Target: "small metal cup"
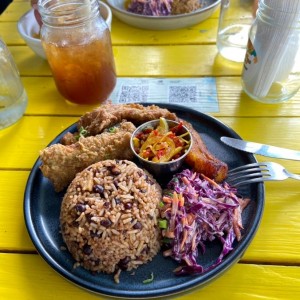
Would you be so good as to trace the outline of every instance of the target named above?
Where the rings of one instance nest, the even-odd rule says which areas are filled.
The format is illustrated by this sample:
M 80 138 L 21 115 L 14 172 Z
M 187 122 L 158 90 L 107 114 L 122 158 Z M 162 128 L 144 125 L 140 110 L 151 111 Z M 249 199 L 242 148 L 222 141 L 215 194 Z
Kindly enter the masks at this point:
M 181 127 L 180 134 L 187 132 L 190 134 L 185 138 L 190 141 L 190 145 L 186 152 L 183 155 L 176 159 L 168 162 L 153 162 L 146 160 L 141 157 L 135 152 L 134 147 L 133 138 L 144 130 L 144 129 L 150 127 L 155 128 L 159 125 L 159 120 L 154 120 L 145 123 L 139 126 L 133 133 L 131 137 L 130 144 L 131 149 L 143 167 L 147 170 L 153 175 L 161 178 L 166 175 L 170 175 L 175 172 L 179 170 L 179 169 L 183 164 L 186 156 L 191 149 L 193 141 L 192 140 L 192 136 L 189 130 L 184 126 Z M 166 120 L 170 128 L 174 128 L 173 127 L 178 125 L 180 123 L 172 120 Z

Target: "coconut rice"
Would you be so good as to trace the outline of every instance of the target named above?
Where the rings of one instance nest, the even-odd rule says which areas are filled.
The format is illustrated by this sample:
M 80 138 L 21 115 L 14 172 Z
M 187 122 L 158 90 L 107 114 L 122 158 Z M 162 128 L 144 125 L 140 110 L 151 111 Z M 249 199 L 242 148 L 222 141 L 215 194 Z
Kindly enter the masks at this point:
M 96 272 L 115 273 L 115 281 L 118 281 L 121 270 L 131 270 L 149 261 L 156 255 L 160 248 L 160 231 L 157 225 L 157 220 L 159 215 L 158 206 L 162 196 L 162 192 L 160 186 L 150 174 L 138 167 L 135 163 L 125 160 L 105 160 L 92 165 L 77 175 L 68 188 L 62 202 L 60 218 L 62 235 L 68 249 L 78 264 L 89 270 Z

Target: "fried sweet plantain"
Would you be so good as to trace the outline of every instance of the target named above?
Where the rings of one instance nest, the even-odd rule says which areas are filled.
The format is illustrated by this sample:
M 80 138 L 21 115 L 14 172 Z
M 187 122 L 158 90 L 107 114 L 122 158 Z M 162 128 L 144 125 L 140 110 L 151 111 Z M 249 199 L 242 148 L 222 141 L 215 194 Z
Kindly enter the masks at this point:
M 185 162 L 197 172 L 201 173 L 210 178 L 215 180 L 217 182 L 221 182 L 227 177 L 228 167 L 226 163 L 220 160 L 213 155 L 207 148 L 204 142 L 199 134 L 188 121 L 181 120 L 185 126 L 189 129 L 192 135 L 193 141 L 192 149 L 191 150 L 186 157 Z

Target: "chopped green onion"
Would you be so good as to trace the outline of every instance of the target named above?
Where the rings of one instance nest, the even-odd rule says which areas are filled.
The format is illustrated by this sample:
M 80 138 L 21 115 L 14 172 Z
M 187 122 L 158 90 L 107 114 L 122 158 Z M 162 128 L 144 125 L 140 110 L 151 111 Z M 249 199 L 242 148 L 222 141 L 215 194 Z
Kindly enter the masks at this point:
M 75 136 L 76 140 L 78 140 L 83 137 L 86 137 L 88 135 L 88 131 L 85 129 L 84 128 L 82 125 L 79 129 L 78 135 Z
M 158 224 L 159 222 L 159 228 L 166 229 L 168 224 L 167 221 L 168 220 L 163 219 L 161 220 L 159 220 Z
M 151 277 L 143 281 L 144 285 L 145 284 L 151 283 L 154 279 L 154 275 L 152 271 L 151 276 Z
M 109 133 L 115 133 L 116 132 L 116 128 L 114 125 L 112 128 L 111 126 L 108 130 Z
M 164 207 L 165 204 L 161 201 L 160 200 L 159 206 L 160 208 Z
M 79 135 L 82 136 L 86 136 L 88 132 L 87 132 L 86 128 L 85 130 L 83 126 L 81 126 L 79 130 Z
M 173 191 L 169 190 L 165 190 L 164 193 L 167 197 L 168 196 L 173 197 Z M 172 179 L 175 180 L 175 179 L 176 178 Z M 177 180 L 178 182 L 178 179 Z

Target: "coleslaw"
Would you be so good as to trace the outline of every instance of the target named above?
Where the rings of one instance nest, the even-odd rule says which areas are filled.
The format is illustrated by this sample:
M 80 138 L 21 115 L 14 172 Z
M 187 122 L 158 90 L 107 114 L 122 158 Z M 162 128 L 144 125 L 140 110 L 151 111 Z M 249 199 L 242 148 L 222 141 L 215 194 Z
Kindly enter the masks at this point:
M 241 231 L 243 228 L 241 214 L 251 199 L 243 199 L 237 196 L 237 192 L 235 188 L 226 183 L 219 184 L 200 174 L 187 169 L 173 177 L 169 183 L 163 197 L 163 201 L 160 206 L 161 219 L 159 225 L 162 229 L 162 234 L 164 238 L 164 245 L 166 249 L 163 253 L 164 256 L 171 257 L 181 264 L 174 271 L 175 275 L 192 274 L 200 274 L 218 265 L 223 259 L 233 248 L 233 243 L 235 239 L 240 240 L 242 236 Z M 222 250 L 216 261 L 210 266 L 206 268 L 197 263 L 199 248 L 203 254 L 206 249 L 206 243 L 213 241 L 218 238 L 222 245 Z

